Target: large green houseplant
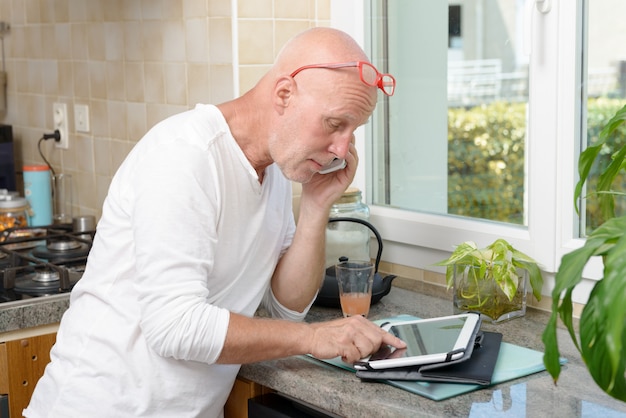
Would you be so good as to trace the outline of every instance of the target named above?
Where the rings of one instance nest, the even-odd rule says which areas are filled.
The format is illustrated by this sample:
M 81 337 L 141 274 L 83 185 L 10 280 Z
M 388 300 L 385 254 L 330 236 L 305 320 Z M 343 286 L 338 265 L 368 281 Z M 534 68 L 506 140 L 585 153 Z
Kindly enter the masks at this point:
M 565 255 L 562 259 L 555 280 L 553 295 L 552 314 L 542 338 L 545 345 L 544 364 L 556 383 L 561 370 L 556 330 L 558 316 L 562 320 L 593 378 L 600 388 L 615 398 L 626 402 L 626 216 L 615 216 L 615 196 L 625 194 L 612 189 L 626 168 L 626 145 L 615 145 L 616 130 L 626 121 L 626 105 L 611 118 L 600 133 L 598 141 L 581 153 L 578 166 L 580 178 L 575 190 L 575 203 L 579 198 L 592 166 L 603 148 L 612 154 L 611 163 L 601 172 L 595 191 L 605 221 L 588 236 L 584 246 Z M 604 264 L 603 277 L 595 284 L 580 317 L 578 338 L 574 329 L 572 295 L 575 287 L 581 282 L 583 270 L 590 258 L 596 256 L 602 257 Z
M 524 315 L 526 307 L 526 281 L 527 275 L 535 297 L 540 301 L 543 282 L 542 274 L 535 260 L 515 248 L 503 239 L 497 239 L 491 244 L 481 249 L 474 242 L 468 241 L 461 244 L 456 247 L 449 258 L 435 265 L 446 266 L 446 279 L 448 288 L 454 288 L 453 303 L 455 313 L 471 311 L 479 312 L 495 323 L 505 320 Z

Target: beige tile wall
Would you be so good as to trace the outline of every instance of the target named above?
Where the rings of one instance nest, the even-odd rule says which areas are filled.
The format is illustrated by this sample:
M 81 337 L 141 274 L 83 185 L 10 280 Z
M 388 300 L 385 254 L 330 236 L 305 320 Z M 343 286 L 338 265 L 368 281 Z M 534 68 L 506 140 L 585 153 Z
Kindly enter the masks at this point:
M 38 152 L 37 143 L 44 133 L 53 131 L 52 106 L 54 102 L 68 103 L 70 149 L 62 150 L 54 147 L 52 141 L 42 142 L 42 151 L 57 172 L 71 173 L 75 181 L 75 213 L 100 215 L 101 207 L 113 174 L 133 145 L 153 124 L 170 115 L 187 109 L 199 102 L 218 103 L 232 98 L 235 91 L 244 92 L 252 86 L 270 65 L 285 40 L 301 30 L 317 25 L 328 26 L 330 18 L 330 0 L 238 0 L 234 17 L 230 0 L 0 0 L 0 20 L 10 24 L 10 32 L 4 36 L 4 64 L 8 74 L 7 111 L 0 115 L 0 122 L 13 125 L 17 166 L 43 162 Z M 90 112 L 90 133 L 77 133 L 74 128 L 74 104 L 87 104 Z M 238 55 L 233 52 L 233 27 L 236 31 Z

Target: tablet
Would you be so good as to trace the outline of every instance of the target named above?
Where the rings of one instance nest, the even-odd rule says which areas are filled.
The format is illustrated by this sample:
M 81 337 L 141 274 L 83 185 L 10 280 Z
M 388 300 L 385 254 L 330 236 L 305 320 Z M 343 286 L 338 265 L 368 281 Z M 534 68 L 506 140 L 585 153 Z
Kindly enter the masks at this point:
M 407 321 L 382 325 L 384 329 L 406 342 L 407 348 L 399 349 L 386 345 L 373 355 L 354 364 L 356 370 L 381 369 L 438 363 L 459 360 L 467 353 L 471 354 L 475 337 L 480 327 L 480 315 L 475 313 L 462 314 L 440 317 Z

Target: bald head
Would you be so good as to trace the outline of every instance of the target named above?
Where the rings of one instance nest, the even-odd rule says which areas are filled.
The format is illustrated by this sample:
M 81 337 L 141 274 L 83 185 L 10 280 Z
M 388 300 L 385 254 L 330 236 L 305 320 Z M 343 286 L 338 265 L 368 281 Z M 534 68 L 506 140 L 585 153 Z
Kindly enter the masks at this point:
M 365 53 L 355 40 L 346 33 L 336 29 L 319 27 L 307 30 L 299 34 L 293 38 L 283 47 L 278 56 L 274 65 L 275 70 L 282 73 L 288 73 L 304 65 L 310 64 L 321 63 L 356 61 L 370 61 Z
M 359 72 L 363 67 L 355 62 L 370 62 L 360 46 L 345 32 L 329 28 L 314 28 L 301 33 L 293 38 L 283 47 L 270 71 L 264 75 L 254 87 L 239 98 L 219 106 L 236 140 L 261 178 L 265 168 L 275 162 L 286 177 L 294 181 L 306 183 L 324 166 L 336 158 L 344 159 L 353 165 L 351 176 L 356 165 L 355 151 L 352 144 L 355 130 L 366 122 L 376 106 L 377 87 L 365 81 Z M 350 64 L 336 67 L 310 66 L 330 63 Z M 302 71 L 308 65 L 311 71 Z

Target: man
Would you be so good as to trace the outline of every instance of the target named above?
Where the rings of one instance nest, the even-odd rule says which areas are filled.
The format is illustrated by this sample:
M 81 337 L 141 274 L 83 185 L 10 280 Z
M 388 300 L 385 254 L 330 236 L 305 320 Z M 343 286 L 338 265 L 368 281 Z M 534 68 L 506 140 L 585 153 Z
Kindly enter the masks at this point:
M 317 324 L 302 323 L 323 278 L 325 229 L 330 208 L 353 179 L 358 160 L 353 142 L 355 129 L 367 121 L 376 104 L 378 86 L 389 94 L 394 80 L 375 71 L 358 45 L 342 31 L 318 28 L 301 33 L 284 47 L 271 70 L 253 89 L 238 99 L 216 106 L 202 105 L 157 124 L 136 146 L 116 173 L 109 191 L 84 275 L 72 291 L 70 308 L 63 317 L 51 360 L 24 414 L 28 417 L 141 417 L 220 417 L 240 364 L 308 353 L 320 358 L 341 356 L 350 363 L 372 353 L 383 343 L 403 348 L 404 343 L 360 316 Z M 291 210 L 291 180 L 303 183 L 300 213 L 296 229 Z M 335 158 L 346 159 L 346 168 L 327 175 L 318 172 Z M 277 320 L 252 317 L 262 303 Z M 310 65 L 323 63 L 341 63 L 330 67 Z

